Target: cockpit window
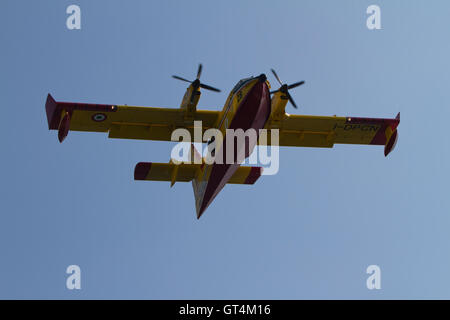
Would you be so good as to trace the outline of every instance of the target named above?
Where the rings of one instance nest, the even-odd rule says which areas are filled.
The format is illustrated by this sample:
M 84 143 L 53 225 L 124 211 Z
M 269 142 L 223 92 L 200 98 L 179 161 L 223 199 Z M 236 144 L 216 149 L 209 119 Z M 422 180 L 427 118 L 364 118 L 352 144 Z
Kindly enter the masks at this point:
M 239 81 L 235 86 L 232 91 L 234 93 L 238 91 L 242 86 L 251 80 L 253 80 L 253 77 L 248 77 L 250 78 L 246 78 Z

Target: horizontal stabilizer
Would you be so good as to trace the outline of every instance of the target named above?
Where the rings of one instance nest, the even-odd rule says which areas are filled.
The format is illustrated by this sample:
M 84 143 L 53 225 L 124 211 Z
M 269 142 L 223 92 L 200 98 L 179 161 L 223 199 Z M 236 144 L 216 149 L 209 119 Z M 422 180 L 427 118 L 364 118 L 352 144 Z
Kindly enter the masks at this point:
M 141 162 L 136 165 L 134 175 L 135 180 L 162 181 L 172 181 L 172 174 L 176 172 L 175 181 L 180 182 L 188 182 L 192 180 L 195 176 L 196 172 L 200 167 L 202 165 L 192 164 L 181 164 L 177 165 L 172 163 L 161 163 Z
M 159 181 L 170 181 L 172 185 L 176 182 L 188 182 L 193 180 L 197 174 L 201 172 L 203 164 L 185 164 L 163 163 L 140 162 L 136 165 L 134 173 L 134 180 Z M 254 184 L 261 175 L 263 168 L 261 167 L 250 167 L 240 166 L 228 182 L 232 184 Z

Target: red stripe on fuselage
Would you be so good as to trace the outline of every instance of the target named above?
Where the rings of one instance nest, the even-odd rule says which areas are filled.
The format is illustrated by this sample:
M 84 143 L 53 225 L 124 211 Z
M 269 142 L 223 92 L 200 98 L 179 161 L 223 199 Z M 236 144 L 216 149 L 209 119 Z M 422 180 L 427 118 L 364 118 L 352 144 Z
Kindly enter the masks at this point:
M 247 184 L 254 184 L 262 174 L 263 170 L 263 168 L 261 167 L 252 167 L 250 172 L 244 183 Z
M 251 128 L 256 130 L 258 135 L 260 129 L 264 128 L 266 122 L 270 114 L 270 100 L 269 89 L 265 81 L 256 83 L 250 91 L 245 97 L 243 101 L 240 105 L 230 124 L 229 129 L 241 129 L 245 131 Z M 211 172 L 197 217 L 198 219 L 233 175 L 240 165 L 239 163 L 226 164 L 228 163 L 219 164 L 214 163 Z M 225 148 L 227 138 L 226 134 L 221 147 Z M 245 146 L 245 141 L 243 146 L 237 146 L 238 151 Z M 223 159 L 226 160 L 225 149 Z

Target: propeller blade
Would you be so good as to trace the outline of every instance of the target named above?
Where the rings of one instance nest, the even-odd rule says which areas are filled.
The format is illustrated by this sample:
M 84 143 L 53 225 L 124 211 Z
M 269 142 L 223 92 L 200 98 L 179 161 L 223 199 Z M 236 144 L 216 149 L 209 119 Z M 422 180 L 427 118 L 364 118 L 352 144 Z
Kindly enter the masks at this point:
M 302 81 L 295 83 L 288 86 L 288 89 L 292 89 L 304 84 L 305 82 L 306 81 Z
M 220 92 L 220 90 L 216 88 L 209 86 L 205 84 L 201 83 L 200 86 L 201 88 L 217 92 Z
M 282 84 L 282 83 L 280 79 L 274 69 L 271 69 L 272 72 L 275 77 L 280 84 L 281 86 Z
M 304 84 L 305 82 L 306 81 L 301 81 L 294 83 L 290 85 L 283 84 L 277 74 L 274 69 L 271 69 L 272 72 L 275 77 L 280 84 L 281 86 L 278 90 L 272 91 L 269 93 L 271 94 L 279 92 L 286 94 L 287 98 L 294 108 L 298 109 L 298 108 L 295 102 L 290 94 L 288 90 L 291 89 L 292 89 Z
M 287 94 L 289 100 L 295 109 L 299 109 L 298 108 L 296 104 L 293 99 L 289 93 L 288 91 Z
M 200 79 L 200 78 L 202 71 L 202 64 L 199 64 L 198 69 L 197 75 L 196 79 Z
M 201 62 L 198 67 L 196 80 L 192 81 L 188 80 L 182 77 L 174 75 L 172 77 L 175 79 L 190 83 L 191 83 L 195 91 L 200 87 L 205 89 L 217 92 L 220 92 L 220 90 L 211 86 L 201 83 L 199 79 L 201 75 L 202 71 L 203 68 Z M 191 98 L 191 102 L 194 96 L 194 94 L 192 94 Z
M 191 83 L 192 81 L 186 79 L 175 75 L 172 76 L 172 77 L 179 80 Z

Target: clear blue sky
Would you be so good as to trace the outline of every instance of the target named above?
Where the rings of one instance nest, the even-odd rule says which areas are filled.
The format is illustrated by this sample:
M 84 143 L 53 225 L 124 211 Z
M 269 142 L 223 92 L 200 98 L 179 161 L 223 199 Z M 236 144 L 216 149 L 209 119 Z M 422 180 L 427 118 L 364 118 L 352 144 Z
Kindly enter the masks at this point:
M 0 87 L 2 111 L 1 128 L 0 298 L 262 298 L 266 299 L 319 298 L 450 298 L 450 207 L 448 198 L 449 162 L 448 126 L 450 89 L 448 1 L 98 1 L 33 1 L 3 0 L 0 4 Z M 57 100 L 151 106 L 178 107 L 186 85 L 170 78 L 172 74 L 193 78 L 199 61 L 204 64 L 203 81 L 224 90 L 220 93 L 204 92 L 199 107 L 220 111 L 229 91 L 239 79 L 275 68 L 285 82 L 306 80 L 306 84 L 292 92 L 301 109 L 287 109 L 291 113 L 352 116 L 392 117 L 402 112 L 397 149 L 386 159 L 382 147 L 337 145 L 333 149 L 281 148 L 279 174 L 263 177 L 253 186 L 226 186 L 200 220 L 196 219 L 192 185 L 149 182 L 133 182 L 133 166 L 140 161 L 168 162 L 173 143 L 113 140 L 102 134 L 72 132 L 60 146 L 55 133 L 47 130 L 44 102 L 49 91 Z M 68 291 L 65 286 L 67 265 L 78 264 L 82 271 L 82 290 Z M 66 28 L 66 9 L 71 3 L 81 6 L 82 30 L 71 31 Z M 373 3 L 381 7 L 382 30 L 369 31 L 366 26 L 366 8 Z M 382 290 L 366 289 L 366 267 L 372 264 L 381 266 Z

